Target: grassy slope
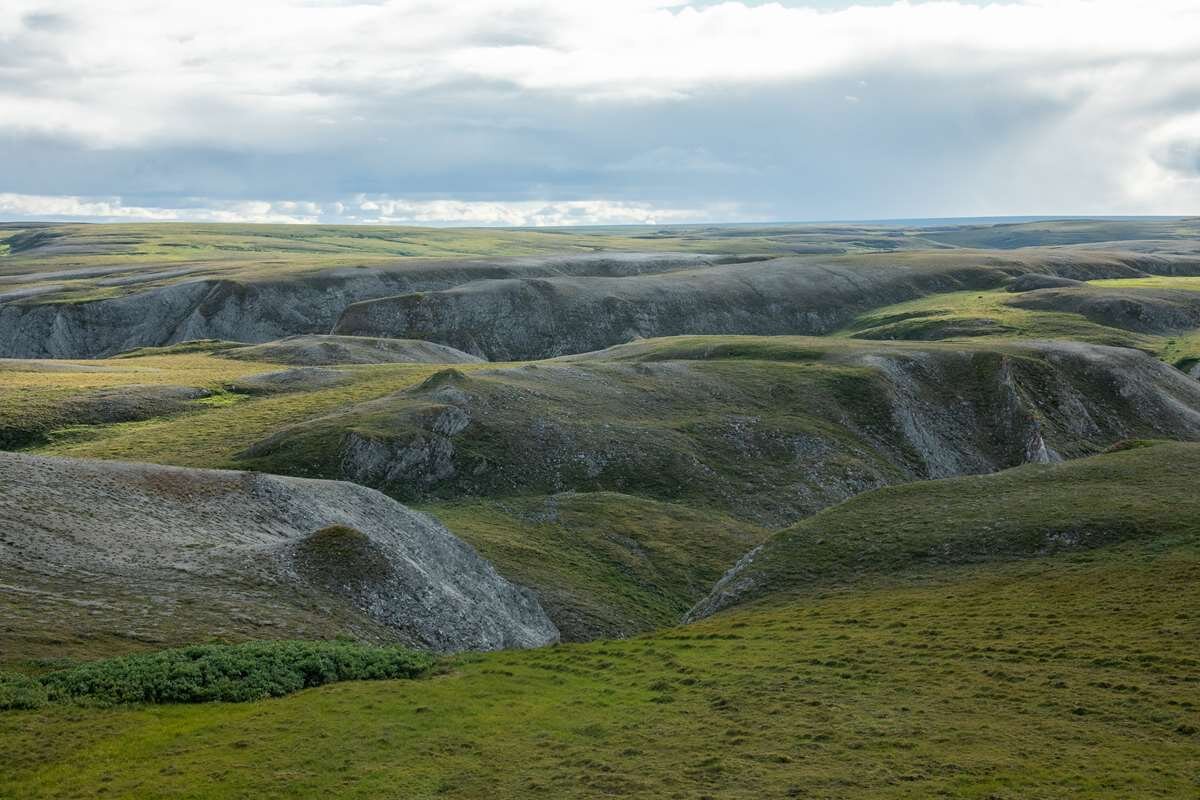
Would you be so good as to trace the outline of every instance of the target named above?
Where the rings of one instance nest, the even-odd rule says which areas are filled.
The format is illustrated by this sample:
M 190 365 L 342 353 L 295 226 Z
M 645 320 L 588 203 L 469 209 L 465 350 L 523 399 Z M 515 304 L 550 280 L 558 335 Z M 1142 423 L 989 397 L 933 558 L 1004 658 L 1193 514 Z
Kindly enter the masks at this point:
M 861 316 L 840 335 L 874 339 L 925 340 L 988 336 L 1011 338 L 1062 339 L 1115 346 L 1123 346 L 1156 351 L 1162 337 L 1143 335 L 1096 324 L 1077 314 L 1019 309 L 1006 303 L 1016 296 L 1002 289 L 988 291 L 953 292 L 934 295 L 877 309 Z
M 513 580 L 534 587 L 569 640 L 624 635 L 671 623 L 702 598 L 723 572 L 767 534 L 745 515 L 807 503 L 815 509 L 846 495 L 818 494 L 826 483 L 837 488 L 849 473 L 906 479 L 851 431 L 866 430 L 882 442 L 891 438 L 891 415 L 869 371 L 843 361 L 859 352 L 973 349 L 974 344 L 888 343 L 797 337 L 680 337 L 639 342 L 573 361 L 567 358 L 532 368 L 505 369 L 503 365 L 458 365 L 466 387 L 498 398 L 485 407 L 482 434 L 455 442 L 467 455 L 460 468 L 464 481 L 482 481 L 469 467 L 476 455 L 497 479 L 521 475 L 524 485 L 439 490 L 424 508 L 477 548 Z M 426 401 L 406 395 L 365 416 L 339 417 L 266 459 L 238 460 L 233 456 L 282 427 L 405 390 L 441 369 L 435 365 L 371 365 L 342 368 L 352 381 L 329 389 L 261 396 L 226 393 L 195 403 L 191 412 L 143 421 L 58 429 L 39 453 L 214 467 L 254 468 L 272 472 L 336 478 L 341 439 L 349 429 L 396 437 L 407 406 Z M 144 355 L 90 363 L 111 372 L 0 372 L 10 417 L 76 385 L 117 386 L 146 379 L 216 388 L 247 372 L 279 370 L 278 365 L 252 364 L 197 353 L 151 351 Z M 544 483 L 535 482 L 534 468 L 559 464 L 543 444 L 524 431 L 527 419 L 559 420 L 569 406 L 575 433 L 565 439 L 562 475 L 547 470 Z M 595 382 L 542 383 L 553 368 L 575 370 L 574 363 L 596 372 L 618 399 L 598 390 Z M 787 436 L 830 442 L 800 474 Z M 575 453 L 613 453 L 601 472 L 572 471 Z M 499 401 L 513 391 L 522 391 L 520 404 Z M 689 467 L 699 457 L 706 466 L 703 473 Z M 649 453 L 622 460 L 623 451 Z M 557 494 L 567 488 L 583 494 Z
M 768 531 L 718 513 L 626 495 L 597 493 L 440 504 L 426 509 L 498 563 L 509 578 L 536 586 L 571 638 L 626 635 L 676 621 L 740 554 L 763 539 Z M 353 380 L 347 385 L 307 392 L 249 396 L 221 391 L 232 381 L 245 375 L 282 369 L 279 365 L 244 362 L 170 347 L 127 357 L 87 362 L 43 362 L 63 367 L 78 366 L 90 371 L 29 371 L 22 363 L 0 367 L 0 424 L 47 430 L 50 443 L 33 449 L 44 454 L 146 461 L 187 466 L 240 467 L 233 455 L 279 427 L 353 403 L 385 395 L 421 382 L 442 367 L 434 365 L 367 365 L 342 368 Z M 216 396 L 192 402 L 193 411 L 141 421 L 99 425 L 75 425 L 62 404 L 85 391 L 155 383 L 202 387 L 219 391 Z M 9 639 L 9 646 L 35 656 L 72 647 L 89 656 L 117 652 L 129 642 L 71 642 L 47 629 L 47 643 L 43 648 Z M 305 465 L 292 463 L 277 471 L 305 473 Z M 487 365 L 457 365 L 467 372 Z
M 1137 220 L 1092 220 L 1084 219 L 998 224 L 971 225 L 949 228 L 943 231 L 929 231 L 924 234 L 930 240 L 960 247 L 971 247 L 1004 249 L 1036 246 L 1143 240 L 1173 241 L 1194 239 L 1200 236 L 1200 219 L 1194 217 L 1168 220 L 1141 219 Z
M 318 390 L 253 397 L 224 391 L 239 377 L 285 370 L 285 366 L 220 358 L 202 352 L 156 354 L 147 355 L 90 361 L 45 361 L 40 364 L 79 365 L 89 371 L 32 370 L 23 362 L 0 362 L 0 425 L 50 429 L 51 442 L 36 451 L 53 455 L 144 461 L 185 466 L 230 467 L 233 455 L 254 441 L 287 424 L 349 404 L 374 398 L 417 384 L 441 368 L 433 364 L 391 364 L 344 367 L 351 380 L 343 385 Z M 217 390 L 216 396 L 194 402 L 194 411 L 180 415 L 106 425 L 76 426 L 62 411 L 65 401 L 86 391 L 144 384 L 182 385 Z M 458 365 L 459 369 L 472 370 L 476 365 Z
M 469 541 L 512 580 L 536 588 L 542 603 L 567 640 L 621 636 L 676 623 L 740 555 L 764 539 L 768 531 L 717 512 L 618 493 L 598 492 L 457 502 L 424 507 L 454 532 Z
M 1016 338 L 1061 339 L 1141 349 L 1175 365 L 1191 364 L 1200 358 L 1200 330 L 1168 335 L 1143 334 L 1097 324 L 1079 314 L 1019 309 L 1006 302 L 1018 296 L 1003 290 L 982 292 L 956 292 L 933 295 L 913 301 L 880 308 L 863 315 L 838 335 L 874 339 L 927 340 L 989 337 Z M 1099 280 L 1088 282 L 1097 286 L 1119 289 L 1171 289 L 1200 291 L 1200 278 L 1152 276 L 1145 278 Z
M 265 702 L 111 710 L 62 708 L 0 714 L 0 797 L 260 798 L 589 797 L 718 797 L 929 798 L 1186 797 L 1195 793 L 1200 752 L 1200 687 L 1194 643 L 1200 634 L 1200 555 L 1194 541 L 1127 546 L 1006 566 L 952 570 L 931 580 L 888 582 L 745 609 L 691 626 L 634 639 L 467 658 L 448 676 L 425 681 L 340 684 Z
M 781 592 L 793 592 L 852 582 L 866 575 L 898 573 L 941 566 L 1037 555 L 1132 540 L 1165 536 L 1200 541 L 1200 499 L 1194 491 L 1195 476 L 1200 469 L 1200 445 L 1185 443 L 1148 443 L 1120 451 L 1058 464 L 1032 464 L 990 475 L 961 477 L 888 487 L 860 495 L 775 534 L 724 590 L 732 593 L 721 607 Z

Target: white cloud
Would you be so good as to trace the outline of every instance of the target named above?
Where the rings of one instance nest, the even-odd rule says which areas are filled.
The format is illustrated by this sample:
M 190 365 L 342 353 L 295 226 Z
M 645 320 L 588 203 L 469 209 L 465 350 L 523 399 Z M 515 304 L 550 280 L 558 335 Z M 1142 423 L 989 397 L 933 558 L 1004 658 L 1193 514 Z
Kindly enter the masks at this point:
M 224 201 L 199 198 L 179 207 L 149 207 L 124 204 L 119 197 L 48 196 L 0 192 L 0 217 L 32 220 L 185 221 L 291 223 L 500 226 L 523 227 L 679 223 L 692 222 L 738 221 L 744 218 L 735 206 L 694 209 L 656 207 L 648 204 L 592 200 L 553 202 L 518 201 L 514 202 L 398 199 L 385 196 L 359 196 L 331 202 L 297 201 Z
M 1111 212 L 1183 210 L 1200 202 L 1195 180 L 1171 166 L 1196 148 L 1197 134 L 1184 123 L 1200 96 L 1200 4 L 1192 0 L 1031 0 L 1001 3 L 913 2 L 819 10 L 799 3 L 696 3 L 667 0 L 494 0 L 353 2 L 208 0 L 6 0 L 0 10 L 0 142 L 13 160 L 28 162 L 19 149 L 51 142 L 78 155 L 74 173 L 47 156 L 41 185 L 32 166 L 0 173 L 0 189 L 27 194 L 207 195 L 218 191 L 241 197 L 321 196 L 325 204 L 357 192 L 446 197 L 473 204 L 435 214 L 543 219 L 517 195 L 618 204 L 589 214 L 636 215 L 638 205 L 696 210 L 733 202 L 782 217 L 951 213 L 1020 213 L 1043 201 L 1073 212 L 1090 204 Z M 118 186 L 89 185 L 111 159 L 123 159 Z M 883 173 L 891 194 L 869 185 L 870 175 Z M 503 197 L 496 210 L 480 198 Z M 997 117 L 993 131 L 979 122 Z

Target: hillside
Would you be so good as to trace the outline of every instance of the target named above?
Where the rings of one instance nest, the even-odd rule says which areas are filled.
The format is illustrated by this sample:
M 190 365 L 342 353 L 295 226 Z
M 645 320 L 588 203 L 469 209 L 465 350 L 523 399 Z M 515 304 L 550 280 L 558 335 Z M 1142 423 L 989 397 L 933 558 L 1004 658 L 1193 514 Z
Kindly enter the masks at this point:
M 0 714 L 0 794 L 36 800 L 104 790 L 109 797 L 195 797 L 199 786 L 207 798 L 404 795 L 410 797 L 723 797 L 927 798 L 939 796 L 1047 800 L 1071 797 L 1181 798 L 1192 795 L 1200 749 L 1200 694 L 1195 676 L 1200 557 L 1194 540 L 1165 538 L 1012 564 L 950 568 L 929 579 L 865 583 L 799 599 L 738 609 L 698 623 L 635 638 L 458 659 L 448 675 L 432 680 L 340 684 L 258 703 L 92 709 L 69 706 Z
M 539 357 L 590 350 L 626 341 L 631 337 L 694 333 L 825 333 L 873 305 L 886 305 L 953 288 L 985 288 L 1027 271 L 1091 278 L 1197 274 L 1200 254 L 1185 246 L 1192 222 L 1150 221 L 1122 223 L 1107 241 L 1103 224 L 1081 239 L 1072 232 L 1080 223 L 1046 222 L 1035 229 L 1049 242 L 1058 234 L 1084 242 L 1075 248 L 964 250 L 927 237 L 965 236 L 975 229 L 889 225 L 694 226 L 521 230 L 255 225 L 43 225 L 0 229 L 0 358 L 88 358 L 202 338 L 259 343 L 296 335 L 337 333 L 431 340 L 494 359 Z M 494 326 L 489 316 L 496 304 L 507 305 L 522 321 Z M 764 259 L 779 262 L 762 271 L 736 268 Z
M 688 616 L 695 618 L 774 593 L 798 593 L 858 581 L 872 575 L 895 574 L 1098 547 L 1124 541 L 1162 537 L 1193 540 L 1200 531 L 1190 485 L 1200 462 L 1200 448 L 1193 444 L 1155 443 L 1081 460 L 1047 465 L 1031 465 L 988 476 L 964 477 L 892 487 L 866 493 L 783 530 L 743 558 Z
M 0 409 L 9 441 L 45 454 L 142 460 L 353 481 L 419 505 L 473 545 L 508 578 L 533 589 L 564 637 L 573 640 L 625 635 L 672 623 L 697 602 L 738 558 L 776 529 L 864 491 L 929 478 L 990 472 L 1021 464 L 1088 455 L 1130 437 L 1200 439 L 1200 383 L 1138 351 L 1062 343 L 997 342 L 915 343 L 792 337 L 680 337 L 645 341 L 571 358 L 523 364 L 336 364 L 312 367 L 237 360 L 242 351 L 266 358 L 275 346 L 240 348 L 214 342 L 93 362 L 15 362 L 1 372 L 11 401 Z
M 417 645 L 441 651 L 543 645 L 559 637 L 533 597 L 499 577 L 489 563 L 435 522 L 361 486 L 250 474 L 0 454 L 0 581 L 6 586 L 2 637 L 4 660 L 85 648 L 110 649 L 234 638 L 324 638 L 340 633 Z
M 590 351 L 636 339 L 685 334 L 827 334 L 840 329 L 867 310 L 942 293 L 995 289 L 1031 272 L 1078 279 L 1143 277 L 1148 274 L 1200 273 L 1200 259 L 1194 257 L 1144 256 L 1121 252 L 1080 254 L 1055 250 L 1036 250 L 1014 255 L 985 252 L 927 252 L 819 258 L 794 257 L 622 277 L 594 276 L 530 278 L 479 281 L 439 291 L 417 292 L 352 304 L 339 316 L 334 333 L 428 339 L 495 360 L 535 359 Z
M 1093 453 L 1129 436 L 1200 437 L 1200 384 L 1138 351 L 1066 343 L 916 344 L 801 338 L 686 337 L 648 341 L 580 357 L 502 368 L 440 371 L 419 385 L 281 429 L 235 455 L 235 463 L 247 468 L 350 480 L 379 488 L 405 500 L 578 491 L 634 492 L 662 500 L 704 503 L 764 524 L 784 524 L 866 489 L 923 478 L 992 471 L 1031 461 L 1047 461 Z

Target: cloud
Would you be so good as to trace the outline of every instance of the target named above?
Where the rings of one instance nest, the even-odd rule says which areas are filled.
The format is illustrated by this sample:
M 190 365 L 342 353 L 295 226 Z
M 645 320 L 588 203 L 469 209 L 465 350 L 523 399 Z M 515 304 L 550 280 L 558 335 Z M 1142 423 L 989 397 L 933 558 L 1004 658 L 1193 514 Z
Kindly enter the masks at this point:
M 0 189 L 17 196 L 122 197 L 121 209 L 170 209 L 199 196 L 215 216 L 252 202 L 333 204 L 360 195 L 404 198 L 418 219 L 431 208 L 490 219 L 554 219 L 664 208 L 703 214 L 722 208 L 771 219 L 1022 213 L 1184 212 L 1197 206 L 1195 109 L 1200 98 L 1200 7 L 1191 0 L 1140 3 L 1076 0 L 993 3 L 938 2 L 813 8 L 800 3 L 515 0 L 336 2 L 281 0 L 160 3 L 153 0 L 6 0 L 0 10 Z
M 516 202 L 441 200 L 410 200 L 379 196 L 357 196 L 329 202 L 299 201 L 225 201 L 209 198 L 195 198 L 176 207 L 151 207 L 126 204 L 120 197 L 89 197 L 0 193 L 0 217 L 21 220 L 87 221 L 198 221 L 276 223 L 336 223 L 353 224 L 502 226 L 513 227 L 654 224 L 700 221 L 740 221 L 739 209 L 729 206 L 705 209 L 663 208 L 646 204 L 591 200 L 555 202 Z

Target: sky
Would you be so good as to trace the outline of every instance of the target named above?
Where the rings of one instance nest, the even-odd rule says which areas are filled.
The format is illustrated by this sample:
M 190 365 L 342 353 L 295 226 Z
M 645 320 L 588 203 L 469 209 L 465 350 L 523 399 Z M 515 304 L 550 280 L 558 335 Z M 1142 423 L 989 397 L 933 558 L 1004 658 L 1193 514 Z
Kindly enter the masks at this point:
M 493 225 L 650 224 L 1023 215 L 1200 214 L 1200 1 L 1029 0 L 1025 2 L 674 2 L 670 0 L 105 0 L 5 0 L 0 6 L 0 220 L 164 220 Z

